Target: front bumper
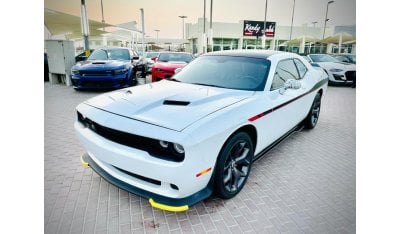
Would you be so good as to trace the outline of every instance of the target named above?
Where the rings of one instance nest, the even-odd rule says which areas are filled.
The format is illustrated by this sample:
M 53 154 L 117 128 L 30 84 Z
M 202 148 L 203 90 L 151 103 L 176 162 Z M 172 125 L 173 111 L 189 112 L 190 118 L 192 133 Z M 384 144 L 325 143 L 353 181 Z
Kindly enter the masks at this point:
M 344 72 L 329 72 L 329 83 L 332 84 L 352 84 L 355 82 L 356 78 L 356 71 L 348 71 Z
M 90 167 L 98 174 L 103 178 L 112 184 L 124 190 L 142 197 L 149 199 L 149 202 L 153 207 L 169 211 L 176 212 L 184 211 L 189 209 L 189 207 L 203 200 L 211 195 L 212 191 L 211 186 L 208 186 L 202 190 L 190 196 L 184 198 L 180 198 L 176 199 L 163 196 L 141 189 L 125 182 L 113 176 L 106 171 L 93 160 L 87 153 L 86 153 L 81 156 L 81 161 L 83 166 Z
M 81 143 L 84 147 L 91 160 L 102 170 L 99 174 L 107 174 L 115 180 L 121 181 L 130 186 L 123 186 L 122 188 L 139 195 L 148 198 L 153 198 L 154 201 L 173 206 L 192 205 L 204 199 L 210 195 L 212 190 L 209 184 L 212 183 L 212 171 L 199 177 L 195 175 L 209 167 L 213 168 L 220 149 L 217 146 L 201 148 L 199 143 L 193 141 L 192 137 L 184 133 L 179 132 L 127 118 L 123 118 L 117 115 L 97 109 L 85 104 L 81 104 L 76 109 L 87 118 L 95 121 L 98 125 L 148 138 L 157 139 L 162 135 L 164 141 L 175 142 L 181 144 L 185 147 L 185 159 L 179 162 L 169 161 L 153 156 L 146 151 L 116 142 L 106 136 L 102 136 L 98 134 L 92 129 L 77 120 L 74 125 L 76 134 Z M 131 187 L 134 187 L 146 192 L 139 192 Z M 122 183 L 113 183 L 118 186 Z
M 166 79 L 172 77 L 175 73 L 171 71 L 152 71 L 152 82 L 161 81 L 159 80 Z
M 115 89 L 120 88 L 129 87 L 132 82 L 127 77 L 126 79 L 126 75 L 114 77 L 111 77 L 107 78 L 99 76 L 85 77 L 74 75 L 71 78 L 72 84 L 75 88 L 82 89 Z

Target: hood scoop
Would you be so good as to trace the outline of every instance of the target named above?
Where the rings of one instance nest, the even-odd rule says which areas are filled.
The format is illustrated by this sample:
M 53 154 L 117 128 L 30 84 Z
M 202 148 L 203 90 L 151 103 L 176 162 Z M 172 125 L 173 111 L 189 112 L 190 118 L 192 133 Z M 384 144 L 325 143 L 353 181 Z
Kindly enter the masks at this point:
M 186 106 L 190 104 L 191 103 L 187 101 L 183 101 L 169 100 L 164 100 L 163 105 L 167 105 L 182 106 Z
M 94 62 L 91 64 L 107 64 L 104 62 Z

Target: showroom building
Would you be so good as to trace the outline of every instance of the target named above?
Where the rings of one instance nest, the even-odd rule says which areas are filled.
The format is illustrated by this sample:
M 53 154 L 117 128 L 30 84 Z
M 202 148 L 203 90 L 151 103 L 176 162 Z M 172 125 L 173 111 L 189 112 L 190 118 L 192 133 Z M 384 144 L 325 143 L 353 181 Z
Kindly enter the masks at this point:
M 301 26 L 293 26 L 292 31 L 290 26 L 279 25 L 279 22 L 266 22 L 266 37 L 261 36 L 264 26 L 264 21 L 242 20 L 236 23 L 216 22 L 212 22 L 212 30 L 210 30 L 210 22 L 206 19 L 204 31 L 204 22 L 203 18 L 199 18 L 197 23 L 186 23 L 185 27 L 187 40 L 185 50 L 197 54 L 206 51 L 214 51 L 238 49 L 261 49 L 286 50 L 298 53 L 315 53 L 319 52 L 338 53 L 355 53 L 356 47 L 356 25 L 344 26 L 331 26 L 326 28 L 324 40 L 322 39 L 324 28 L 309 24 L 304 24 Z

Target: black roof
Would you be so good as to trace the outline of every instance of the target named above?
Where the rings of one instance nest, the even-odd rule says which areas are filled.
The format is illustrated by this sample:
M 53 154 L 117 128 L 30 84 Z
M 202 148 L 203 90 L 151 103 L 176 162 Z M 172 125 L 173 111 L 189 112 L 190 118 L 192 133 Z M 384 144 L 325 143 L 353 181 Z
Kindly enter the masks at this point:
M 272 55 L 281 53 L 285 53 L 280 51 L 266 50 L 225 50 L 227 51 L 222 51 L 212 52 L 205 54 L 201 55 L 204 56 L 215 56 L 213 55 L 219 56 L 223 55 L 228 56 L 237 56 L 246 57 L 263 58 L 267 58 Z

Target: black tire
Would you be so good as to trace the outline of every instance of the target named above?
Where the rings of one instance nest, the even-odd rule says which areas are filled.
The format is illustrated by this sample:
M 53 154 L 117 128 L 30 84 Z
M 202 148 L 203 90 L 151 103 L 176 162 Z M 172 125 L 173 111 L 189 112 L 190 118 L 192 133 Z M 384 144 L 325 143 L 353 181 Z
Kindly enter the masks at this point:
M 137 84 L 137 80 L 136 75 L 137 71 L 132 71 L 131 74 L 131 76 L 129 80 L 130 83 L 129 86 L 136 86 Z
M 232 136 L 224 145 L 217 159 L 216 171 L 214 183 L 214 191 L 217 196 L 224 199 L 230 199 L 239 193 L 244 186 L 250 173 L 254 153 L 252 141 L 247 133 L 243 132 L 239 132 Z
M 309 113 L 304 121 L 305 128 L 309 129 L 313 129 L 316 125 L 318 121 L 320 112 L 321 100 L 321 94 L 319 93 L 317 93 L 311 106 Z

